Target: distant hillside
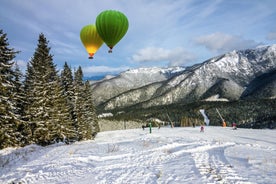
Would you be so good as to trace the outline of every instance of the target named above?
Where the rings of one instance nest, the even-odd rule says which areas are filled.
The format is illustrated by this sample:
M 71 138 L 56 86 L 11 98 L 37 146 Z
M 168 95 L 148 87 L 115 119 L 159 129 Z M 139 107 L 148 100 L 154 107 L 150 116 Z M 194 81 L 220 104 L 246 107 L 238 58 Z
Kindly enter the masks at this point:
M 100 105 L 103 109 L 108 110 L 136 105 L 138 105 L 144 108 L 149 107 L 177 103 L 189 103 L 201 100 L 219 100 L 228 101 L 237 100 L 250 94 L 251 96 L 258 91 L 256 98 L 275 98 L 275 77 L 273 77 L 276 69 L 276 45 L 262 47 L 240 51 L 233 51 L 217 57 L 212 58 L 200 64 L 185 68 L 170 68 L 166 69 L 152 68 L 147 68 L 131 70 L 122 73 L 118 76 L 111 79 L 101 81 L 92 85 L 94 93 L 95 104 Z M 265 90 L 261 90 L 266 86 L 257 84 L 258 78 L 269 83 Z
M 243 93 L 241 97 L 241 98 L 246 99 L 266 98 L 269 99 L 269 98 L 274 99 L 276 98 L 276 69 L 270 72 L 266 73 L 265 73 L 257 77 L 249 83 L 249 84 L 246 89 Z
M 199 107 L 204 104 L 208 108 L 213 101 L 218 107 L 221 103 L 232 112 L 231 116 L 236 113 L 236 118 L 244 122 L 248 122 L 266 117 L 275 118 L 276 122 L 275 108 L 275 103 L 270 104 L 270 101 L 275 101 L 276 93 L 276 79 L 275 75 L 276 67 L 276 45 L 238 51 L 233 51 L 210 59 L 202 63 L 185 68 L 170 68 L 166 69 L 150 68 L 131 70 L 121 73 L 119 76 L 93 84 L 94 98 L 99 112 L 108 111 L 123 111 L 130 114 L 135 117 L 134 113 L 141 113 L 137 117 L 142 118 L 148 115 L 153 116 L 152 110 L 156 109 L 157 114 L 161 112 L 165 112 L 163 108 L 166 108 L 166 112 L 170 112 L 177 111 L 177 121 L 180 122 L 181 116 L 192 116 L 192 113 L 188 115 L 182 112 L 184 109 L 176 110 L 178 108 L 192 108 L 193 113 L 197 112 Z M 250 112 L 244 112 L 250 117 L 244 117 L 238 113 L 239 109 L 234 110 L 230 106 L 240 107 L 235 104 L 240 104 L 241 109 L 245 109 Z M 255 112 L 257 108 L 260 111 L 263 109 L 271 109 L 267 112 Z M 268 104 L 272 105 L 272 109 L 267 107 Z M 245 101 L 250 99 L 250 104 Z M 253 108 L 247 106 L 252 104 Z M 197 104 L 196 107 L 190 104 Z M 128 117 L 128 115 L 122 115 L 121 116 Z M 201 117 L 197 115 L 193 115 L 199 118 Z M 129 112 L 134 109 L 133 113 Z
M 130 70 L 126 71 L 115 77 L 111 78 L 107 78 L 104 80 L 97 82 L 92 85 L 92 88 L 94 92 L 94 96 L 95 104 L 98 105 L 108 101 L 109 100 L 126 92 L 127 91 L 143 87 L 144 86 L 155 83 L 156 82 L 164 81 L 176 75 L 180 72 L 184 70 L 185 69 L 180 67 L 176 67 L 174 68 L 142 68 Z

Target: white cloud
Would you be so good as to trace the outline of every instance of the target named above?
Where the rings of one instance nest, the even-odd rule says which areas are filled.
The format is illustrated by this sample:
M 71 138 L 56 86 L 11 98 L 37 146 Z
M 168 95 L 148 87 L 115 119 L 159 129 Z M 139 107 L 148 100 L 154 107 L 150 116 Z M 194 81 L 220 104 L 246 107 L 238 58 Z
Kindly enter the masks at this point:
M 132 57 L 134 61 L 141 62 L 146 62 L 150 61 L 150 62 L 154 61 L 167 60 L 169 56 L 169 50 L 166 50 L 162 48 L 152 47 L 148 47 L 140 50 Z
M 276 32 L 271 32 L 267 35 L 267 39 L 270 40 L 276 40 Z
M 262 43 L 258 43 L 253 40 L 249 40 L 245 39 L 241 36 L 232 35 L 219 32 L 217 32 L 212 34 L 201 36 L 199 37 L 194 40 L 197 44 L 205 46 L 208 49 L 215 53 L 219 53 L 226 52 L 233 50 L 237 50 L 250 48 L 255 47 Z
M 184 65 L 194 60 L 195 60 L 195 56 L 191 53 L 182 48 L 175 48 L 171 50 L 166 49 L 162 48 L 154 47 L 148 47 L 138 51 L 137 53 L 132 56 L 132 59 L 137 62 L 152 62 L 167 61 L 170 63 L 167 65 L 172 66 L 179 66 Z
M 104 66 L 90 66 L 88 67 L 82 67 L 82 70 L 84 74 L 84 76 L 89 76 L 97 74 L 118 73 L 123 72 L 121 71 L 125 71 L 131 68 L 127 66 L 114 67 Z

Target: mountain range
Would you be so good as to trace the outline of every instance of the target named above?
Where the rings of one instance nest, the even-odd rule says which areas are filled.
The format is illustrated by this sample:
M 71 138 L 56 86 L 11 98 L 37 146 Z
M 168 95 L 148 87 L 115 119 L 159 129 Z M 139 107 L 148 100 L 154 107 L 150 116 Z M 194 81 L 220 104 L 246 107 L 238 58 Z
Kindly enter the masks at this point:
M 198 101 L 232 101 L 244 99 L 276 99 L 276 44 L 269 46 L 263 46 L 252 49 L 234 51 L 212 58 L 201 63 L 188 67 L 156 68 L 144 68 L 134 69 L 123 72 L 117 76 L 110 76 L 92 84 L 95 105 L 106 111 L 116 109 L 131 107 L 135 106 L 141 108 L 146 108 L 163 105 L 178 103 L 186 104 Z

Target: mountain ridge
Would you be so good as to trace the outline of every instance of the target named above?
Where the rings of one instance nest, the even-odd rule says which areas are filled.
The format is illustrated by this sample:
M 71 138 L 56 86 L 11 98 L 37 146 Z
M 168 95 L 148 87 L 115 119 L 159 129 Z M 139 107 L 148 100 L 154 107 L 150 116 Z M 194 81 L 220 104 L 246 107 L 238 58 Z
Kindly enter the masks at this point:
M 220 99 L 231 101 L 241 99 L 244 95 L 246 90 L 252 81 L 256 78 L 261 76 L 266 73 L 269 73 L 275 70 L 276 62 L 276 45 L 273 45 L 237 51 L 235 50 L 209 59 L 201 63 L 185 68 L 176 68 L 175 71 L 171 68 L 163 69 L 156 68 L 128 70 L 109 80 L 104 80 L 98 83 L 92 85 L 95 97 L 95 104 L 100 106 L 105 110 L 110 110 L 118 108 L 123 108 L 136 105 L 145 108 L 162 105 L 166 105 L 180 102 L 185 103 L 189 103 L 200 100 L 209 100 L 216 96 Z M 267 88 L 269 95 L 265 98 L 275 98 L 275 91 L 273 87 L 275 84 L 275 76 L 271 83 L 272 87 Z M 257 95 L 258 98 L 262 98 L 262 95 Z M 257 87 L 262 85 L 254 84 Z M 258 88 L 255 92 L 260 90 Z M 98 86 L 104 86 L 101 88 Z

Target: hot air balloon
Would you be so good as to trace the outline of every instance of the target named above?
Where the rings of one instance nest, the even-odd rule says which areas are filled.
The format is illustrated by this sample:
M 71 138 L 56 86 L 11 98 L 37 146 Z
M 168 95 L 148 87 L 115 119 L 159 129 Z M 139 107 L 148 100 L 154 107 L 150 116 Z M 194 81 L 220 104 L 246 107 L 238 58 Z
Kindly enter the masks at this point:
M 93 59 L 93 57 L 96 52 L 101 46 L 103 44 L 103 40 L 102 39 L 97 32 L 96 27 L 95 25 L 90 24 L 83 27 L 80 33 L 80 38 L 84 46 L 89 54 L 89 59 Z
M 114 10 L 107 10 L 102 12 L 97 16 L 96 21 L 96 28 L 98 33 L 106 44 L 110 49 L 109 52 L 112 52 L 113 47 L 121 40 L 126 33 L 128 29 L 128 20 L 126 16 L 122 13 L 118 11 Z

